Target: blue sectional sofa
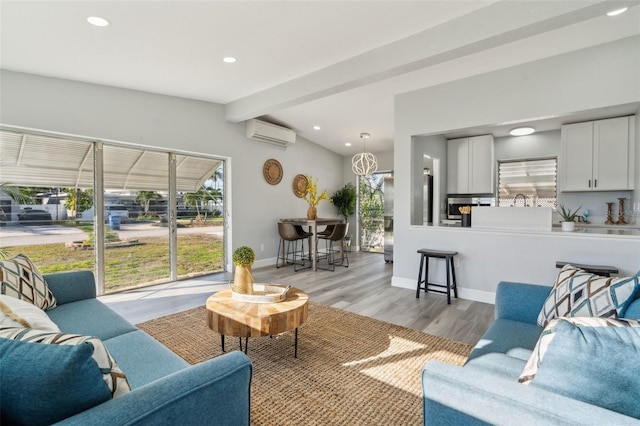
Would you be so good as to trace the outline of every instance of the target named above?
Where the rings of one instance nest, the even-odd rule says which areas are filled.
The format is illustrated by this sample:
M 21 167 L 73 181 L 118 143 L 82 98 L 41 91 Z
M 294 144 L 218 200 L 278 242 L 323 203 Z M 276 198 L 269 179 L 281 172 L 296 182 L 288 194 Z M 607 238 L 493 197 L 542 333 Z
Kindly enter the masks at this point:
M 45 275 L 45 279 L 57 301 L 57 307 L 46 311 L 49 317 L 65 333 L 89 335 L 101 339 L 129 381 L 131 391 L 67 418 L 58 424 L 81 425 L 100 424 L 121 425 L 146 424 L 150 425 L 189 424 L 250 425 L 250 385 L 252 374 L 252 364 L 244 354 L 236 351 L 192 366 L 144 332 L 132 325 L 97 299 L 93 274 L 87 270 Z M 11 386 L 5 382 L 1 386 Z
M 496 289 L 495 321 L 473 350 L 465 366 L 459 367 L 435 361 L 428 362 L 423 368 L 422 375 L 424 425 L 484 425 L 488 424 L 521 425 L 621 425 L 640 424 L 640 420 L 535 386 L 522 384 L 518 380 L 543 330 L 537 323 L 537 317 L 550 291 L 550 287 L 523 283 L 501 282 Z M 625 318 L 640 318 L 640 299 L 636 298 L 626 310 Z M 637 367 L 638 355 L 637 348 L 631 347 L 628 360 L 632 370 Z M 625 391 L 615 386 L 610 392 Z M 635 404 L 640 404 L 637 398 Z

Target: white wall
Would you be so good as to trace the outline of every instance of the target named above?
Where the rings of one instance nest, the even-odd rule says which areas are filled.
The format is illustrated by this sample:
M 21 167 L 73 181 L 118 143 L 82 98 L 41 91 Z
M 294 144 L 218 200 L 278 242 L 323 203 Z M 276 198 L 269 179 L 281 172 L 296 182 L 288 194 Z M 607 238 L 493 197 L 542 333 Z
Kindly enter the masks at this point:
M 635 128 L 636 141 L 635 160 L 635 182 L 634 187 L 635 191 L 632 199 L 632 203 L 640 203 L 640 107 L 636 113 Z M 640 222 L 640 217 L 637 217 L 637 221 Z
M 530 135 L 515 137 L 511 136 L 503 137 L 496 137 L 494 140 L 494 152 L 496 161 L 513 160 L 518 160 L 545 157 L 559 157 L 560 153 L 560 140 L 561 142 L 560 130 L 549 131 L 536 133 Z
M 460 251 L 458 278 L 462 297 L 491 301 L 498 281 L 508 279 L 517 281 L 551 283 L 556 273 L 554 260 L 567 260 L 586 263 L 609 264 L 619 267 L 623 273 L 635 273 L 640 267 L 640 239 L 611 239 L 581 240 L 567 235 L 541 236 L 489 233 L 472 230 L 454 230 L 435 227 L 416 227 L 410 225 L 411 207 L 411 170 L 405 166 L 411 164 L 412 138 L 416 135 L 435 135 L 466 128 L 526 120 L 553 115 L 563 116 L 577 112 L 640 101 L 640 37 L 636 36 L 618 41 L 396 96 L 395 103 L 395 136 L 394 147 L 396 207 L 394 221 L 394 265 L 393 284 L 414 288 L 418 265 L 417 249 L 427 247 Z
M 232 124 L 224 120 L 224 107 L 218 104 L 20 73 L 2 70 L 0 76 L 0 124 L 86 137 L 93 140 L 108 140 L 188 152 L 228 157 L 231 173 L 231 238 L 227 253 L 239 245 L 250 245 L 256 252 L 258 266 L 275 263 L 279 238 L 276 223 L 281 217 L 302 217 L 306 215 L 307 204 L 292 193 L 292 181 L 296 174 L 309 174 L 319 178 L 320 189 L 327 189 L 331 192 L 343 186 L 343 157 L 299 137 L 296 144 L 285 149 L 245 138 L 244 123 Z M 283 165 L 283 179 L 277 186 L 270 185 L 263 179 L 262 170 L 264 162 L 272 157 Z M 323 201 L 317 210 L 320 216 L 336 216 L 333 204 Z M 265 244 L 265 252 L 260 251 L 261 244 Z
M 442 215 L 445 211 L 445 204 L 446 200 L 447 152 L 446 138 L 441 135 L 434 135 L 432 136 L 418 136 L 413 138 L 411 165 L 412 175 L 411 214 L 411 223 L 417 225 L 423 224 L 423 205 L 424 201 L 423 188 L 423 171 L 424 155 L 428 155 L 433 159 L 439 160 L 439 173 L 433 170 L 434 180 L 434 187 L 438 185 L 438 191 L 434 192 L 434 197 L 433 208 L 436 212 L 436 215 Z

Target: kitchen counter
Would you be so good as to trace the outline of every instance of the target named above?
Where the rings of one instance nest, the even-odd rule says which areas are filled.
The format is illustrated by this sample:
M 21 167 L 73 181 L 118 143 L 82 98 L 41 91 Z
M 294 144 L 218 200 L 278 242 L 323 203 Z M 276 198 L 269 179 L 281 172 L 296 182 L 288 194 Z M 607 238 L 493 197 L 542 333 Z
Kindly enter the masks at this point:
M 463 227 L 458 223 L 441 223 L 440 225 L 434 226 L 427 226 L 423 228 L 436 229 L 444 229 L 459 230 L 465 232 L 477 232 L 503 234 L 534 235 L 562 235 L 578 237 L 598 237 L 623 238 L 640 239 L 640 229 L 634 225 L 619 226 L 615 225 L 593 225 L 577 223 L 575 231 L 571 232 L 563 231 L 559 224 L 554 224 L 550 230 L 534 230 L 528 229 L 498 228 L 470 227 Z
M 572 232 L 562 231 L 560 225 L 554 226 L 552 228 L 552 232 L 564 232 L 568 234 L 578 234 L 601 235 L 635 236 L 640 236 L 640 228 L 629 226 L 607 225 L 590 225 L 577 223 L 574 231 Z
M 581 237 L 640 238 L 640 225 L 636 224 L 616 225 L 606 225 L 602 222 L 592 223 L 580 222 L 576 223 L 575 231 L 570 232 L 562 231 L 558 217 L 554 218 L 552 208 L 524 208 L 490 207 L 474 208 L 471 214 L 471 227 L 461 227 L 459 221 L 443 220 L 439 227 L 444 228 L 498 233 L 550 235 L 563 235 Z

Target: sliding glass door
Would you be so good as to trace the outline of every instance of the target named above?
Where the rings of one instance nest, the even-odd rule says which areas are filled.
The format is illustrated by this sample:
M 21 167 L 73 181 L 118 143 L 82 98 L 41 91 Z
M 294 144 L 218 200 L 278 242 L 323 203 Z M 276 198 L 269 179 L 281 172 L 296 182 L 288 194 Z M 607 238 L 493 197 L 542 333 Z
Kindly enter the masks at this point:
M 0 153 L 2 160 L 0 176 L 0 254 L 9 257 L 22 252 L 32 258 L 43 273 L 82 269 L 95 269 L 97 279 L 104 277 L 98 290 L 107 292 L 221 271 L 224 267 L 224 161 L 210 157 L 180 154 L 140 148 L 4 130 L 0 130 Z
M 381 253 L 384 251 L 385 213 L 385 200 L 384 196 L 385 186 L 385 178 L 393 176 L 390 172 L 382 172 L 364 176 L 359 178 L 359 214 L 360 236 L 360 248 L 362 251 L 377 252 Z

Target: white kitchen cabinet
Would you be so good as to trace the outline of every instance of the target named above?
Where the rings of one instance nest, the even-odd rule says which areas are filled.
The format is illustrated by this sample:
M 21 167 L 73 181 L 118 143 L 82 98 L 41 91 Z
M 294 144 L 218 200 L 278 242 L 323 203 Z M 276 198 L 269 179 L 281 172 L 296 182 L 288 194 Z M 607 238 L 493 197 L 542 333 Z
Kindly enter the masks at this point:
M 634 186 L 634 153 L 635 127 L 633 117 L 619 117 L 610 119 L 564 125 L 561 133 L 561 160 L 560 165 L 561 187 L 562 191 L 595 191 L 632 190 Z
M 447 140 L 447 192 L 451 194 L 474 194 L 493 193 L 495 172 L 494 157 L 494 143 L 492 134 L 466 138 Z

